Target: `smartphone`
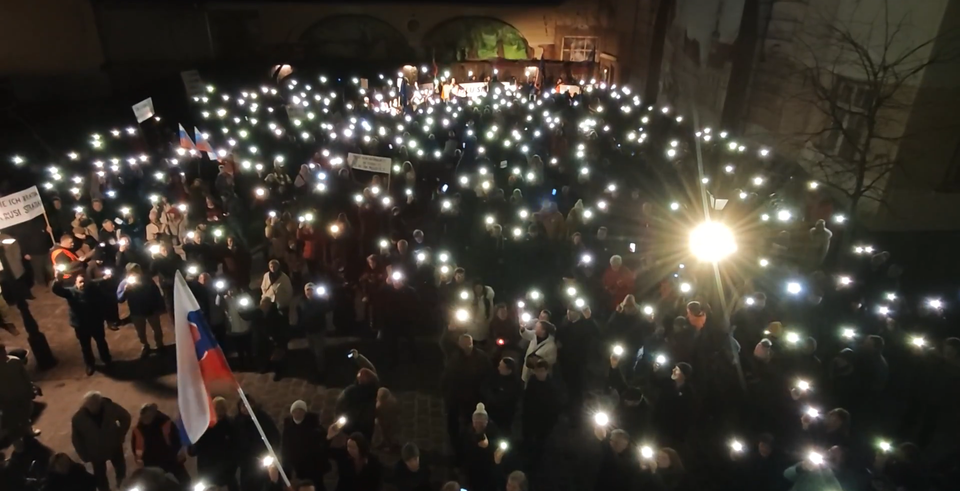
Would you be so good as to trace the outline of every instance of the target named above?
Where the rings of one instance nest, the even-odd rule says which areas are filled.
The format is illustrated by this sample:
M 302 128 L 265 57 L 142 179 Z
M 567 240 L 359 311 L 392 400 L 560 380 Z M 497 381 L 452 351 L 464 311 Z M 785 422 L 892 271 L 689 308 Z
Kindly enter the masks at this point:
M 463 143 L 462 144 L 462 149 L 465 149 L 465 144 L 466 146 L 465 142 Z
M 348 358 L 352 358 L 354 357 L 354 353 L 352 351 L 350 352 L 349 352 L 347 356 Z
M 551 192 L 552 196 L 556 196 L 557 192 L 556 188 L 553 188 Z
M 635 253 L 636 251 L 636 243 L 630 243 L 629 246 L 629 250 L 631 253 Z
M 445 193 L 447 191 L 448 187 L 448 185 L 446 184 L 444 184 L 441 189 L 441 191 Z
M 124 223 L 122 219 L 120 218 L 116 218 L 114 221 L 116 224 L 121 225 Z

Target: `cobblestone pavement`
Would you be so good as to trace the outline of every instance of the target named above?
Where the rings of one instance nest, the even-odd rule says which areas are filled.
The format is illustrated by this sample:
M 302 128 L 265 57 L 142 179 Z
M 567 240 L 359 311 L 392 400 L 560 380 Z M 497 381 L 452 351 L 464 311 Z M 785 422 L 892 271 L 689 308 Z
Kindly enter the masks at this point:
M 144 360 L 139 359 L 140 345 L 131 324 L 117 332 L 107 331 L 107 339 L 115 362 L 109 373 L 99 371 L 90 377 L 86 376 L 77 340 L 67 322 L 68 308 L 64 301 L 40 287 L 34 287 L 36 300 L 30 302 L 31 309 L 60 364 L 45 372 L 37 372 L 32 357 L 27 369 L 45 394 L 38 399 L 40 410 L 34 426 L 43 431 L 39 441 L 57 451 L 63 451 L 76 458 L 71 442 L 70 420 L 85 392 L 96 390 L 123 406 L 135 416 L 141 405 L 147 402 L 156 402 L 162 411 L 173 417 L 177 416 L 175 361 L 174 350 L 169 349 L 162 355 L 154 355 Z M 426 338 L 418 341 L 418 356 L 415 363 L 407 362 L 389 371 L 381 370 L 381 381 L 393 391 L 401 406 L 401 426 L 399 441 L 414 441 L 424 453 L 425 460 L 440 464 L 446 445 L 445 420 L 438 390 L 441 356 L 438 348 Z M 373 343 L 357 338 L 331 338 L 327 352 L 333 366 L 326 379 L 329 386 L 311 384 L 297 374 L 307 375 L 306 363 L 309 359 L 302 343 L 291 342 L 290 363 L 292 376 L 275 383 L 271 374 L 235 373 L 246 394 L 254 397 L 279 425 L 294 400 L 303 399 L 327 421 L 334 420 L 333 405 L 342 388 L 351 382 L 356 369 L 343 355 L 352 347 L 366 354 Z M 0 330 L 0 340 L 10 347 L 27 347 L 22 328 L 20 336 L 13 336 Z M 163 318 L 164 338 L 169 346 L 174 338 L 169 315 Z M 436 467 L 434 476 L 446 476 L 445 467 Z M 398 457 L 391 455 L 381 455 L 382 460 L 392 463 Z M 132 457 L 126 445 L 128 464 L 132 465 Z M 191 461 L 187 466 L 193 475 L 194 465 Z M 20 318 L 11 319 L 21 327 Z

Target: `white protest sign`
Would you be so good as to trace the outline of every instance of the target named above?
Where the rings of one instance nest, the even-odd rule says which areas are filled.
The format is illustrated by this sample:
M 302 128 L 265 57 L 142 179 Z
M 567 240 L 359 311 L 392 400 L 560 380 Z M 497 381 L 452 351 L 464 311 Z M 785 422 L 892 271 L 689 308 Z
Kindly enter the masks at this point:
M 571 94 L 579 94 L 581 91 L 581 86 L 577 85 L 562 84 L 557 87 L 557 93 L 564 94 L 570 93 Z
M 205 89 L 203 82 L 197 70 L 181 71 L 181 76 L 188 98 L 199 97 L 204 95 Z
M 372 172 L 389 174 L 391 170 L 391 164 L 392 162 L 390 158 L 367 155 L 362 154 L 348 153 L 348 157 L 347 162 L 349 166 L 354 169 Z
M 155 111 L 153 105 L 152 98 L 148 98 L 132 106 L 132 109 L 138 122 L 141 123 L 149 119 L 155 115 Z
M 44 210 L 40 195 L 36 186 L 33 186 L 22 191 L 5 196 L 0 197 L 0 229 L 15 225 L 29 220 L 43 214 Z
M 471 82 L 459 84 L 456 92 L 456 96 L 469 98 L 486 96 L 487 90 L 487 82 Z
M 286 104 L 286 110 L 288 117 L 291 121 L 294 120 L 303 120 L 307 118 L 307 114 L 304 108 L 297 104 Z

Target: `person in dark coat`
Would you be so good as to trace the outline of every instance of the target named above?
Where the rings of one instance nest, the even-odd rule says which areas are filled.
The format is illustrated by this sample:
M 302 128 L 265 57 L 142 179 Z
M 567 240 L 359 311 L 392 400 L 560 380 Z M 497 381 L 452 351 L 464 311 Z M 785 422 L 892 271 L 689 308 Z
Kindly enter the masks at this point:
M 356 432 L 347 437 L 343 434 L 341 425 L 335 423 L 327 430 L 327 439 L 330 443 L 330 453 L 338 468 L 338 481 L 335 491 L 379 491 L 382 483 L 382 466 L 376 455 L 371 454 L 369 442 L 362 433 Z
M 323 477 L 330 469 L 329 458 L 327 454 L 326 436 L 327 430 L 322 426 L 318 413 L 309 412 L 305 401 L 297 400 L 291 406 L 290 415 L 284 419 L 280 453 L 280 460 L 287 474 L 291 479 L 312 481 L 318 490 L 323 490 Z
M 254 361 L 260 366 L 261 373 L 265 373 L 272 369 L 274 370 L 274 381 L 278 381 L 283 377 L 284 362 L 283 357 L 287 344 L 289 324 L 285 317 L 281 314 L 275 303 L 269 297 L 262 297 L 258 308 L 247 308 L 239 312 L 240 317 L 250 323 L 251 340 Z M 240 300 L 242 306 L 245 299 L 249 303 L 249 300 L 245 297 Z
M 41 483 L 40 491 L 95 491 L 97 488 L 97 482 L 93 475 L 89 473 L 83 465 L 75 462 L 66 453 L 57 453 L 53 457 L 49 468 Z
M 571 425 L 577 427 L 582 419 L 578 417 L 581 413 L 583 402 L 584 383 L 588 361 L 594 353 L 594 342 L 598 337 L 598 332 L 595 322 L 584 317 L 582 312 L 571 305 L 568 309 L 565 321 L 557 330 L 556 339 L 559 348 L 558 359 L 561 369 L 560 373 L 566 386 L 571 417 Z
M 630 449 L 630 435 L 622 429 L 616 429 L 610 432 L 604 426 L 597 426 L 594 431 L 596 437 L 601 443 L 601 457 L 595 485 L 593 489 L 609 491 L 627 491 L 634 488 L 636 475 L 634 467 L 638 457 Z
M 462 446 L 463 464 L 462 469 L 472 490 L 479 491 L 494 491 L 496 486 L 494 453 L 501 443 L 501 433 L 496 424 L 490 421 L 483 403 L 478 403 L 472 417 L 471 425 L 463 433 L 460 444 Z
M 157 467 L 172 475 L 181 483 L 188 483 L 190 478 L 184 466 L 186 456 L 183 451 L 179 436 L 179 430 L 170 417 L 159 411 L 156 404 L 150 403 L 141 407 L 138 423 L 131 432 L 131 447 L 135 460 L 140 467 Z
M 89 392 L 84 396 L 82 406 L 73 416 L 71 422 L 71 437 L 74 449 L 81 460 L 92 464 L 94 476 L 97 482 L 97 488 L 101 491 L 110 491 L 106 470 L 106 464 L 109 460 L 114 468 L 117 483 L 122 482 L 126 474 L 126 463 L 123 450 L 125 437 L 130 428 L 131 420 L 129 412 L 108 398 L 103 397 L 99 392 Z
M 216 416 L 216 423 L 206 431 L 196 443 L 188 449 L 190 455 L 197 456 L 197 471 L 199 476 L 211 485 L 226 487 L 230 491 L 239 491 L 239 486 L 236 479 L 237 464 L 236 460 L 235 435 L 233 431 L 233 421 L 228 415 L 227 401 L 222 397 L 216 397 L 213 401 L 213 405 Z
M 485 353 L 474 348 L 472 337 L 467 334 L 462 334 L 458 340 L 459 348 L 450 358 L 441 378 L 441 389 L 447 410 L 447 425 L 448 435 L 458 459 L 463 456 L 459 453 L 460 429 L 471 416 L 476 406 L 481 400 L 481 390 L 486 384 L 487 379 L 492 375 L 492 368 L 489 360 Z
M 377 393 L 380 385 L 376 372 L 369 368 L 362 368 L 358 371 L 355 383 L 347 387 L 341 392 L 336 404 L 336 415 L 345 418 L 346 422 L 344 429 L 354 433 L 359 432 L 365 436 L 370 435 L 367 441 L 372 439 L 375 426 Z
M 116 294 L 117 302 L 127 302 L 131 320 L 133 324 L 142 347 L 140 356 L 145 357 L 152 351 L 146 333 L 146 328 L 149 323 L 153 334 L 156 349 L 160 352 L 164 347 L 160 316 L 164 311 L 164 300 L 160 290 L 152 280 L 143 275 L 140 266 L 136 263 L 129 263 L 125 266 L 126 276 L 118 285 Z
M 406 284 L 404 273 L 395 270 L 386 284 L 380 290 L 377 309 L 381 314 L 375 316 L 379 323 L 379 337 L 381 341 L 383 353 L 382 357 L 389 365 L 394 365 L 399 361 L 400 342 L 401 338 L 407 342 L 413 359 L 416 359 L 416 344 L 413 336 L 415 328 L 419 320 L 419 297 L 416 290 Z
M 172 320 L 174 315 L 173 300 L 174 281 L 177 272 L 185 269 L 185 264 L 182 258 L 178 255 L 169 250 L 169 246 L 165 244 L 160 244 L 159 248 L 159 252 L 153 259 L 150 268 L 150 272 L 151 276 L 157 276 L 159 280 L 159 285 L 162 292 L 165 303 L 166 309 Z
M 242 401 L 238 401 L 238 413 L 234 420 L 234 435 L 233 446 L 240 470 L 240 488 L 244 491 L 260 491 L 266 480 L 260 460 L 268 453 L 259 432 L 250 414 Z M 278 448 L 280 441 L 280 433 L 273 419 L 265 412 L 260 409 L 252 397 L 246 396 L 267 438 L 273 448 Z
M 326 314 L 331 309 L 327 289 L 308 282 L 304 287 L 304 297 L 296 304 L 297 320 L 297 327 L 305 333 L 314 361 L 316 372 L 314 382 L 321 382 L 326 372 L 326 363 L 324 355 L 326 332 Z
M 428 468 L 421 466 L 419 448 L 413 443 L 406 443 L 401 450 L 401 459 L 395 464 L 393 475 L 391 481 L 398 491 L 432 491 L 433 488 L 430 481 L 430 472 Z
M 694 421 L 696 402 L 689 380 L 693 373 L 692 366 L 682 361 L 673 368 L 670 380 L 665 382 L 654 405 L 654 414 L 655 426 L 660 431 L 661 441 L 671 445 L 678 445 L 684 442 L 687 434 Z
M 523 389 L 523 385 L 520 379 L 517 369 L 517 363 L 513 358 L 505 357 L 497 364 L 497 374 L 489 378 L 482 395 L 490 419 L 505 433 L 509 435 Z
M 547 438 L 555 425 L 560 414 L 561 396 L 558 388 L 549 373 L 550 365 L 546 360 L 540 359 L 536 363 L 532 371 L 534 375 L 529 378 L 523 395 L 521 421 L 523 442 L 527 456 L 528 462 L 532 465 L 538 465 L 543 453 Z
M 74 286 L 66 287 L 59 279 L 54 282 L 52 289 L 54 294 L 67 300 L 69 311 L 69 324 L 74 330 L 80 345 L 88 377 L 94 373 L 94 355 L 90 344 L 92 339 L 96 343 L 101 360 L 108 368 L 112 360 L 105 336 L 104 326 L 105 320 L 102 307 L 106 299 L 99 282 L 94 280 L 87 280 L 84 272 L 79 272 L 74 275 Z

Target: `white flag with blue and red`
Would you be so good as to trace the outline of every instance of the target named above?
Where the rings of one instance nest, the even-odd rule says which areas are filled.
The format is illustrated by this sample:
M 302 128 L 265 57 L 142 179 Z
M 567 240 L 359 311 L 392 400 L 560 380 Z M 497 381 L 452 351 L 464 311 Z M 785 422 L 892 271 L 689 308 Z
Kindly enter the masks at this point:
M 177 381 L 181 436 L 184 442 L 195 444 L 208 428 L 212 427 L 216 422 L 216 415 L 212 403 L 212 394 L 237 389 L 237 383 L 222 351 L 208 326 L 197 301 L 180 272 L 176 274 L 174 291 L 175 333 L 177 360 Z
M 179 123 L 179 141 L 180 147 L 189 150 L 196 150 L 196 146 L 192 140 L 183 126 Z

